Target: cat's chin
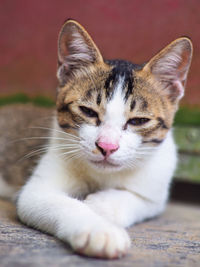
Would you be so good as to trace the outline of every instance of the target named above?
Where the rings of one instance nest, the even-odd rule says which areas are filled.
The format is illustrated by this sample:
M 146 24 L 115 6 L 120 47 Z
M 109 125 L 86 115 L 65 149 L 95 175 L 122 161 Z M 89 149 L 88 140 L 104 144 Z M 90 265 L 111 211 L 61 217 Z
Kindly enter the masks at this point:
M 108 161 L 104 160 L 100 161 L 90 160 L 89 162 L 92 167 L 98 170 L 102 170 L 112 172 L 118 171 L 122 169 L 123 169 L 123 165 L 119 164 L 112 163 Z

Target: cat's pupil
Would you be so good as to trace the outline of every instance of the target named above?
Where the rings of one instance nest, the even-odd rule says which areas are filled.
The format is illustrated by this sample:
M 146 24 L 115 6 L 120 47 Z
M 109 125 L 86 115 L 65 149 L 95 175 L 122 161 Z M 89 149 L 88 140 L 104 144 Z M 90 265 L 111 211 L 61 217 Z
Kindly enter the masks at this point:
M 98 118 L 98 113 L 92 109 L 84 106 L 79 106 L 79 107 L 83 114 L 89 117 Z
M 133 119 L 129 119 L 128 122 L 130 124 L 134 126 L 137 126 L 142 125 L 150 121 L 150 119 L 148 118 L 131 118 Z

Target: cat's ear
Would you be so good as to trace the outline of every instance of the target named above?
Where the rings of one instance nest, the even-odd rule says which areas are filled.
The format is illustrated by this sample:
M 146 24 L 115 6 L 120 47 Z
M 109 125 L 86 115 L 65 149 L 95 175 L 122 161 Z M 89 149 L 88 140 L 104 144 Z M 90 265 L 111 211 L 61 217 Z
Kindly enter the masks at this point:
M 180 99 L 184 94 L 184 89 L 192 57 L 192 52 L 193 48 L 190 39 L 184 37 L 175 40 L 162 50 L 155 56 L 145 65 L 144 69 L 152 74 L 161 84 L 161 85 L 172 101 L 173 102 Z
M 80 70 L 89 65 L 94 63 L 103 62 L 103 59 L 97 47 L 87 32 L 79 23 L 75 21 L 70 19 L 65 22 L 61 29 L 58 40 L 58 69 L 57 76 L 59 80 L 62 84 L 66 82 L 68 76 L 72 74 L 78 70 Z

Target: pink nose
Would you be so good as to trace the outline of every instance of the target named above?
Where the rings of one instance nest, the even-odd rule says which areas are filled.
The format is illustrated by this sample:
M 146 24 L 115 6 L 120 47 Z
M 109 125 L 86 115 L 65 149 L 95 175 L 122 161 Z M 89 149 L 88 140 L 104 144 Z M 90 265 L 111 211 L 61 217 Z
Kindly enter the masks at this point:
M 97 147 L 101 152 L 103 155 L 107 157 L 112 153 L 118 150 L 119 146 L 120 145 L 116 144 L 101 142 L 100 141 L 95 143 Z

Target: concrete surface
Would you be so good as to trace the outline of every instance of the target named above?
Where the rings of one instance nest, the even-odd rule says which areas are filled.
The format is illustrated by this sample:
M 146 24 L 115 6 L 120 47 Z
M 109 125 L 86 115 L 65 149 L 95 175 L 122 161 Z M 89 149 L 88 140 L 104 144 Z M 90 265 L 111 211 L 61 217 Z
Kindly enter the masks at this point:
M 105 260 L 91 259 L 74 254 L 68 246 L 55 238 L 48 235 L 22 225 L 16 218 L 15 206 L 6 201 L 0 200 L 0 267 L 40 266 L 67 267 L 75 266 L 88 267 L 106 267 L 115 266 L 119 267 L 140 266 L 154 266 L 158 267 L 162 266 L 180 266 L 195 267 L 200 266 L 200 206 L 180 203 L 173 203 L 169 204 L 165 213 L 158 217 L 134 226 L 128 229 L 132 240 L 132 247 L 126 257 L 118 260 Z

